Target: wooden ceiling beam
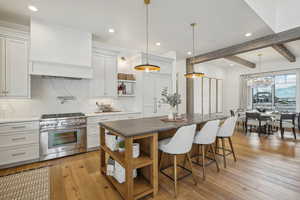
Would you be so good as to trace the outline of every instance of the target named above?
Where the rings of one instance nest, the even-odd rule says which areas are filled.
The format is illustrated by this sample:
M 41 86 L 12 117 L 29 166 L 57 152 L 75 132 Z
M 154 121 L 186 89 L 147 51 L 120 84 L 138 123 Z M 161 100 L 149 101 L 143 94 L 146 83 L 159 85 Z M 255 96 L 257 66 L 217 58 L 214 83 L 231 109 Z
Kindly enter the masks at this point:
M 296 61 L 296 57 L 293 54 L 293 53 L 288 50 L 284 44 L 274 44 L 276 45 L 272 45 L 273 50 L 274 49 L 280 54 L 284 57 L 290 62 L 294 62 Z
M 190 59 L 190 63 L 193 64 L 201 63 L 217 59 L 224 58 L 229 56 L 233 56 L 239 54 L 251 51 L 268 47 L 271 47 L 272 45 L 283 44 L 288 42 L 295 41 L 300 39 L 300 27 L 299 27 L 292 29 L 275 34 L 268 35 L 263 37 L 246 42 L 236 45 L 214 51 L 196 56 L 188 59 Z
M 237 56 L 229 56 L 224 58 L 233 62 L 237 63 L 241 65 L 243 65 L 250 68 L 255 68 L 256 66 L 256 64 L 249 61 L 245 59 L 241 58 Z

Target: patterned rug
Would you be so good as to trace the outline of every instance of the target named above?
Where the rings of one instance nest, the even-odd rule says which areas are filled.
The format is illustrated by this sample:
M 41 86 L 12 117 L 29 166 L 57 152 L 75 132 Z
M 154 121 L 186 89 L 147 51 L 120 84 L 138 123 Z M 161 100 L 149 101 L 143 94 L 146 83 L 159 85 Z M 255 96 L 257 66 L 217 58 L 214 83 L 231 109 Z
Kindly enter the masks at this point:
M 1 177 L 0 178 L 0 200 L 50 200 L 50 184 L 49 167 L 45 167 L 43 168 L 35 169 Z

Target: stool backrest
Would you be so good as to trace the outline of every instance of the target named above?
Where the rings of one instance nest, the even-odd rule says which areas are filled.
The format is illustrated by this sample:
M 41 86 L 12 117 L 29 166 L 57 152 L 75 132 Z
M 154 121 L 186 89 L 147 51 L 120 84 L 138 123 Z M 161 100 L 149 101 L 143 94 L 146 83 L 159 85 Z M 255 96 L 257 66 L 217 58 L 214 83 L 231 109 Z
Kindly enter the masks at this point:
M 226 119 L 224 123 L 221 126 L 218 132 L 217 136 L 220 137 L 231 137 L 233 134 L 235 129 L 237 118 L 238 117 L 231 117 L 227 119 Z
M 220 120 L 215 120 L 213 121 L 209 121 L 203 126 L 199 132 L 198 131 L 195 137 L 194 142 L 194 143 L 201 144 L 210 144 L 214 143 L 219 129 Z
M 281 124 L 283 121 L 291 121 L 295 126 L 295 122 L 296 114 L 286 113 L 285 114 L 281 114 L 280 121 Z
M 190 151 L 192 147 L 193 141 L 195 135 L 196 129 L 196 124 L 194 124 L 192 125 L 186 126 L 179 128 L 175 134 L 171 139 L 169 143 L 167 144 L 165 148 L 169 150 L 167 151 L 173 154 L 184 154 Z

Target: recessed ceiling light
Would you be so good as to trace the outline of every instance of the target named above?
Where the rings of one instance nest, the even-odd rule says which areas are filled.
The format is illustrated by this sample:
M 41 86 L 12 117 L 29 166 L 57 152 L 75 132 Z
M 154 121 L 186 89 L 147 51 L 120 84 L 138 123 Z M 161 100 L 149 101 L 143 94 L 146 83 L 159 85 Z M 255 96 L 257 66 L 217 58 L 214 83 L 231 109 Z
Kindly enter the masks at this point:
M 36 7 L 32 5 L 28 5 L 28 9 L 34 12 L 37 12 L 38 11 L 37 7 Z
M 110 33 L 115 33 L 115 30 L 113 28 L 109 28 L 108 31 Z
M 246 33 L 245 36 L 248 37 L 252 36 L 252 33 L 248 32 L 250 33 Z
M 230 66 L 234 66 L 233 62 L 232 64 L 231 62 Z
M 188 55 L 192 55 L 192 52 L 190 51 L 187 52 Z
M 156 42 L 155 44 L 156 46 L 160 46 L 162 44 L 160 42 Z

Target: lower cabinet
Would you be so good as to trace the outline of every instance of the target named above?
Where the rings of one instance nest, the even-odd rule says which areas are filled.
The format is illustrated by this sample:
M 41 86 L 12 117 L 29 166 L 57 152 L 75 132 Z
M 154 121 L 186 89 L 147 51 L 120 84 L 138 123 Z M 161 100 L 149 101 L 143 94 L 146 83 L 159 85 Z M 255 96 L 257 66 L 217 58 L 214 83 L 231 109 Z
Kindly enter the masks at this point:
M 88 123 L 87 128 L 87 146 L 88 150 L 92 150 L 97 149 L 100 145 L 100 135 L 99 137 L 100 129 L 99 122 L 110 121 L 120 120 L 133 119 L 139 118 L 141 117 L 141 113 L 131 113 L 129 114 L 125 114 L 106 116 L 100 116 L 88 117 L 87 122 Z
M 15 166 L 26 162 L 35 161 L 39 159 L 39 121 L 33 121 L 30 122 L 6 123 L 0 124 L 0 168 L 5 168 L 9 166 Z
M 15 163 L 22 162 L 30 160 L 34 160 L 39 158 L 39 145 L 37 144 L 33 144 L 35 145 L 29 145 L 19 146 L 4 148 L 0 148 L 1 153 L 0 154 L 0 165 L 6 165 Z

